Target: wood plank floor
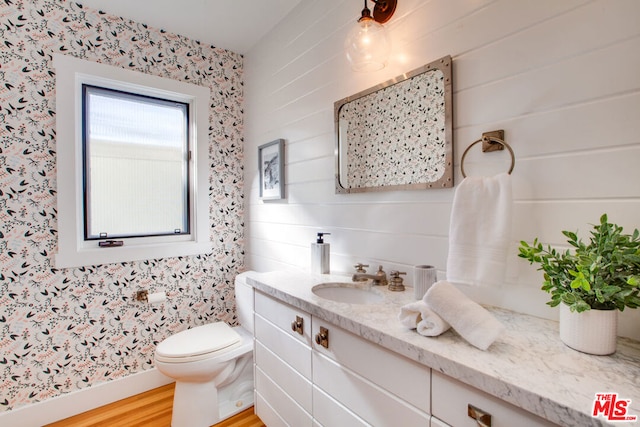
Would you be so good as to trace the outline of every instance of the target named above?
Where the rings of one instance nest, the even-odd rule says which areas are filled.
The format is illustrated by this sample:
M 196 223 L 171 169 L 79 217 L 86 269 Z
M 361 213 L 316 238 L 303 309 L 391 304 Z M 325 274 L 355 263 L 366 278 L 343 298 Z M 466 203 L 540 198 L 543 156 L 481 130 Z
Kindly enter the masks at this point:
M 43 427 L 91 427 L 95 426 L 114 427 L 170 427 L 171 421 L 172 406 L 175 383 L 167 385 L 110 404 L 48 425 Z M 253 413 L 253 407 L 215 425 L 215 427 L 265 427 L 264 423 Z

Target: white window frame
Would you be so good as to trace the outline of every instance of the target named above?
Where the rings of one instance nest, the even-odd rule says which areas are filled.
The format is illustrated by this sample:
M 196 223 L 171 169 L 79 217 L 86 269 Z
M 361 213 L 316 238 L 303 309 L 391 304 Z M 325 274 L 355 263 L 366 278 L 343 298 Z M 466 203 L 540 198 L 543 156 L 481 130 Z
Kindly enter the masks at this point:
M 209 88 L 80 59 L 62 54 L 54 54 L 54 66 L 56 70 L 56 107 L 58 206 L 58 251 L 55 257 L 56 268 L 63 268 L 211 253 L 212 247 L 209 236 L 210 221 L 208 199 L 208 117 L 210 93 Z M 98 241 L 84 241 L 84 234 L 82 120 L 82 84 L 91 85 L 189 103 L 190 195 L 190 216 L 191 232 L 187 235 L 142 237 L 125 239 L 123 247 L 99 247 Z

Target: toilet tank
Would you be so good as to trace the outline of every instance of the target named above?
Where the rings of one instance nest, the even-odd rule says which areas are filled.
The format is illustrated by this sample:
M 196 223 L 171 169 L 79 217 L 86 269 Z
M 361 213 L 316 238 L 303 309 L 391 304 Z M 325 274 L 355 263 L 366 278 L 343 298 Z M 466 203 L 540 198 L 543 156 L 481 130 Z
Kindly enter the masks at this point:
M 236 304 L 238 320 L 241 326 L 252 334 L 254 333 L 254 322 L 253 318 L 254 304 L 254 292 L 253 287 L 247 284 L 247 276 L 252 272 L 244 272 L 236 276 L 235 283 L 235 290 Z

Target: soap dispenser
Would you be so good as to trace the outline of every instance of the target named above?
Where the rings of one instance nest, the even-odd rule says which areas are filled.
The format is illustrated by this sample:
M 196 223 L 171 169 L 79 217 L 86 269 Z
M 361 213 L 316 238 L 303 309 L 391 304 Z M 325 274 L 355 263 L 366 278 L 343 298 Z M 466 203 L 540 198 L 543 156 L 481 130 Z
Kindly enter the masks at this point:
M 318 232 L 316 242 L 311 244 L 311 274 L 328 274 L 330 271 L 330 244 L 324 242 L 323 237 L 325 235 L 331 235 L 328 233 Z

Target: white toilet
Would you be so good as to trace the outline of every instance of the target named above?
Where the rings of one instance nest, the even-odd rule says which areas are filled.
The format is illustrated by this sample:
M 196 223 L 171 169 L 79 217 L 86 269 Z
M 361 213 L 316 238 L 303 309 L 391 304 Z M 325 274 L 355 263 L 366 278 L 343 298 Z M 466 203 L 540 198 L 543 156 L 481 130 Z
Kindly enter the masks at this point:
M 158 344 L 155 354 L 155 365 L 161 373 L 176 380 L 172 419 L 172 427 L 209 427 L 253 405 L 253 290 L 246 282 L 246 272 L 237 276 L 235 282 L 235 291 L 238 316 L 241 326 L 231 327 L 222 321 L 196 327 L 177 333 Z

